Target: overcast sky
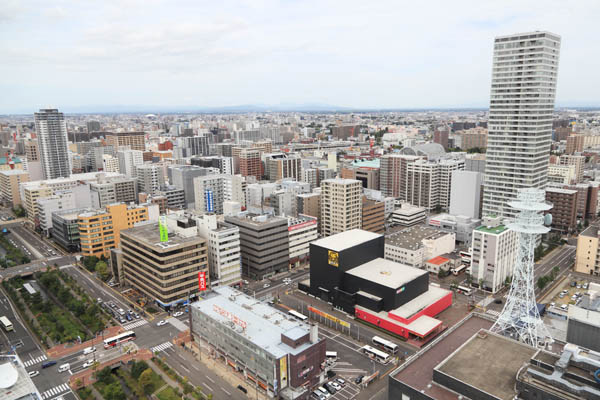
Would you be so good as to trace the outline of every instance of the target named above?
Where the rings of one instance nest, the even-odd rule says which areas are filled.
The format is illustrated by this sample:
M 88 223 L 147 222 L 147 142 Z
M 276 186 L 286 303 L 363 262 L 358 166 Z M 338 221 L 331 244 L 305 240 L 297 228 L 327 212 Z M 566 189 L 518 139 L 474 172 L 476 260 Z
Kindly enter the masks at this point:
M 226 106 L 246 104 L 321 104 L 368 108 L 487 107 L 489 102 L 493 40 L 495 36 L 546 29 L 562 36 L 562 42 L 556 105 L 600 105 L 600 1 L 428 1 L 370 1 L 218 0 L 164 1 L 156 0 L 48 1 L 0 0 L 0 113 L 29 112 L 50 105 L 64 109 L 101 106 Z

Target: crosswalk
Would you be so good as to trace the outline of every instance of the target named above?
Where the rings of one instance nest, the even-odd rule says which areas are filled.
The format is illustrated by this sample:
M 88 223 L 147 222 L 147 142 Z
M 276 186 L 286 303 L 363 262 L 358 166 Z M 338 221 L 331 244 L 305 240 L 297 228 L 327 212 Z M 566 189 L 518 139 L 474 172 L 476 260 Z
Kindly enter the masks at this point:
M 68 385 L 65 383 L 58 386 L 52 388 L 42 393 L 42 399 L 45 400 L 64 392 L 70 389 Z
M 500 312 L 493 310 L 488 310 L 485 312 L 496 317 L 498 317 L 500 314 Z
M 153 347 L 151 349 L 152 353 L 163 351 L 173 346 L 172 342 L 165 342 L 161 344 Z
M 41 362 L 47 359 L 47 355 L 43 355 L 36 358 L 24 361 L 23 363 L 26 368 Z
M 124 329 L 129 330 L 142 326 L 148 324 L 147 320 L 141 319 L 140 320 L 126 324 L 122 326 Z

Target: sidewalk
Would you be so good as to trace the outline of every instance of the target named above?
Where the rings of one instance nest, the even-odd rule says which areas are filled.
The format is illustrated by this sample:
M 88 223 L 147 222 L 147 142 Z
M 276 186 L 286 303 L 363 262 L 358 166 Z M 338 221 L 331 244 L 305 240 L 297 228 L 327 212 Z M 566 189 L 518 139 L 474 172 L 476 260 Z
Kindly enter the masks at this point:
M 176 351 L 183 357 L 192 362 L 199 362 L 212 371 L 228 383 L 234 388 L 240 385 L 246 388 L 248 397 L 256 398 L 262 400 L 271 400 L 266 394 L 263 389 L 258 389 L 258 394 L 257 396 L 255 384 L 251 379 L 246 379 L 243 375 L 235 370 L 225 362 L 209 354 L 205 343 L 202 346 L 201 360 L 197 342 L 187 342 L 185 349 L 188 351 L 181 351 L 179 347 L 176 347 Z
M 57 345 L 48 350 L 47 354 L 49 358 L 61 358 L 65 356 L 76 352 L 84 349 L 84 348 L 102 344 L 102 335 L 98 335 L 93 339 L 89 340 L 80 344 L 71 345 L 69 344 L 63 344 Z M 104 332 L 104 338 L 108 338 L 116 335 L 122 331 L 122 328 L 119 326 L 108 327 Z

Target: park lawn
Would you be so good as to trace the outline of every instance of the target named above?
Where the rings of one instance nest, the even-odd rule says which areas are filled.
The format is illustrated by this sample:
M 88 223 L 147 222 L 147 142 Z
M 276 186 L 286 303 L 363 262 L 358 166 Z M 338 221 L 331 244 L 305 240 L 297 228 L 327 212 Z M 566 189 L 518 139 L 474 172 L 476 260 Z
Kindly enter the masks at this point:
M 181 400 L 181 396 L 179 396 L 171 386 L 168 386 L 157 394 L 156 396 L 157 396 L 159 400 Z

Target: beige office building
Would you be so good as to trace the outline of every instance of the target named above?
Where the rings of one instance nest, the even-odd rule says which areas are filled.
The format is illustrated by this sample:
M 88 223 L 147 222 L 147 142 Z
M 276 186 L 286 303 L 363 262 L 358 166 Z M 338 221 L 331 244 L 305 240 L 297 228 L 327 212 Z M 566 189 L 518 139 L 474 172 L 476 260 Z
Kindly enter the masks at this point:
M 321 182 L 321 235 L 327 236 L 353 229 L 362 229 L 362 185 L 360 181 L 348 179 L 336 178 L 334 179 L 328 179 Z
M 9 170 L 5 171 L 0 171 L 0 194 L 2 202 L 6 205 L 14 207 L 22 203 L 20 195 L 19 184 L 25 182 L 29 182 L 29 175 L 27 171 L 19 170 Z
M 578 237 L 576 253 L 575 272 L 578 272 L 598 276 L 600 271 L 600 266 L 598 262 L 600 258 L 598 254 L 599 246 L 599 228 L 595 225 L 591 225 L 581 233 Z
M 145 151 L 145 132 L 118 132 L 114 133 L 106 133 L 106 144 L 112 146 L 116 152 L 120 146 L 129 146 L 131 150 L 136 150 Z
M 209 282 L 207 245 L 206 240 L 198 236 L 192 236 L 179 233 L 169 232 L 168 241 L 161 243 L 158 223 L 150 223 L 122 231 L 120 235 L 121 239 L 122 263 L 121 268 L 124 280 L 164 309 L 186 301 L 190 295 L 195 296 L 199 293 L 198 272 L 205 272 L 207 287 Z

